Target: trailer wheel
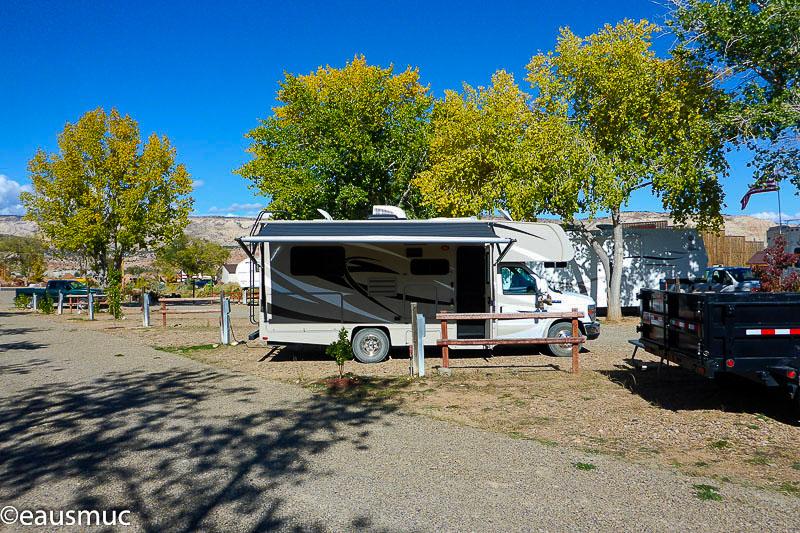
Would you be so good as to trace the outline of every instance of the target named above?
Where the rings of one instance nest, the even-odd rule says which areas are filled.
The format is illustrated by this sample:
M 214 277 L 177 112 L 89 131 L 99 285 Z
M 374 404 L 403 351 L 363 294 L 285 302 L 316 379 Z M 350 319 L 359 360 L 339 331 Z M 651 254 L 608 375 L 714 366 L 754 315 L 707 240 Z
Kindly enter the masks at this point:
M 555 337 L 559 338 L 566 337 L 572 337 L 572 323 L 561 322 L 552 325 L 549 329 L 548 333 L 548 337 Z M 551 355 L 557 357 L 572 357 L 572 344 L 548 344 L 548 349 Z
M 382 361 L 387 357 L 390 347 L 390 341 L 388 336 L 383 330 L 375 328 L 365 328 L 357 331 L 353 337 L 352 342 L 352 346 L 355 358 L 362 363 L 377 363 Z

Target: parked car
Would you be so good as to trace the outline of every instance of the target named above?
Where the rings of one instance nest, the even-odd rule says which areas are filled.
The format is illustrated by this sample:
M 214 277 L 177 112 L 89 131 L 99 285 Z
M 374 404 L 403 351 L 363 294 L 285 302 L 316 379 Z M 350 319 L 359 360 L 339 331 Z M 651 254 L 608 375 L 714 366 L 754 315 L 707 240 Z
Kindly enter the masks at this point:
M 29 287 L 16 289 L 15 297 L 36 295 L 40 298 L 48 297 L 57 302 L 60 292 L 65 296 L 74 295 L 87 295 L 89 291 L 93 294 L 102 294 L 102 290 L 97 288 L 90 289 L 84 284 L 72 279 L 63 279 L 59 280 L 49 280 L 44 288 L 39 288 Z

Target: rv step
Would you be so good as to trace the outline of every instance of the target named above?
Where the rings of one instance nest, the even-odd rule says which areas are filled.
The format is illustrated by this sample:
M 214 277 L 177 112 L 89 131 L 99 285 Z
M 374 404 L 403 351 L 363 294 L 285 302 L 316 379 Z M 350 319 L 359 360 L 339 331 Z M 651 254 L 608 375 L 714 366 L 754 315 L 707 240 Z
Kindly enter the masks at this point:
M 252 333 L 248 335 L 248 339 L 252 341 L 253 340 L 257 339 L 259 335 L 259 330 L 257 330 Z

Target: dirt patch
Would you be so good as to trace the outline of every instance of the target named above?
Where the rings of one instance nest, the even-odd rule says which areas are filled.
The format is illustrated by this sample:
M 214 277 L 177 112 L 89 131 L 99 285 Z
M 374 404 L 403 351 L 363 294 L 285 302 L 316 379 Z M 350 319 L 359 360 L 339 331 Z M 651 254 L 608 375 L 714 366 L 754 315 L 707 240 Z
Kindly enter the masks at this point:
M 127 321 L 115 321 L 103 313 L 92 323 L 83 314 L 43 317 L 132 339 L 217 366 L 305 386 L 320 393 L 395 404 L 411 412 L 467 426 L 482 428 L 555 446 L 563 445 L 595 453 L 608 454 L 632 461 L 667 466 L 685 474 L 769 488 L 800 496 L 800 426 L 787 401 L 766 389 L 747 383 L 732 383 L 724 387 L 674 366 L 636 370 L 623 361 L 633 352 L 626 339 L 636 338 L 636 319 L 627 319 L 618 324 L 604 324 L 600 338 L 587 344 L 580 358 L 581 374 L 570 375 L 571 360 L 554 358 L 528 350 L 451 351 L 452 377 L 439 377 L 434 369 L 442 363 L 438 352 L 429 350 L 426 365 L 429 376 L 410 380 L 407 350 L 397 350 L 388 361 L 370 366 L 348 361 L 346 383 L 339 382 L 336 363 L 321 350 L 279 349 L 254 340 L 234 346 L 220 346 L 216 315 L 170 316 L 167 327 L 142 328 L 140 316 L 130 311 Z M 235 337 L 241 341 L 256 327 L 241 316 L 232 320 Z M 637 357 L 653 362 L 657 360 L 639 351 Z

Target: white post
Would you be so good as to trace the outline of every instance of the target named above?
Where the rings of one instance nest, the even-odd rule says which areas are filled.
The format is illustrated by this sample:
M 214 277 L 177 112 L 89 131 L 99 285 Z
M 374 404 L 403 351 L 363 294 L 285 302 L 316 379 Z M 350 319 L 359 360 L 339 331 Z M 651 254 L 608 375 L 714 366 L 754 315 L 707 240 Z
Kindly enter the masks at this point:
M 88 306 L 89 318 L 90 320 L 94 320 L 94 300 L 93 293 L 89 290 L 87 288 L 88 296 Z
M 419 377 L 425 377 L 424 348 L 424 340 L 426 329 L 425 317 L 421 314 L 417 314 L 415 317 L 417 325 L 416 330 L 417 335 L 416 338 L 416 349 L 417 369 Z
M 221 315 L 220 326 L 220 344 L 226 345 L 230 345 L 230 326 L 229 322 L 230 304 L 230 300 L 224 296 L 224 291 L 220 291 L 220 311 Z
M 38 308 L 38 298 L 36 293 L 35 292 L 32 296 L 32 307 L 35 312 Z
M 150 327 L 150 303 L 149 294 L 143 291 L 142 294 L 142 300 L 143 306 L 142 310 L 143 326 L 146 327 Z
M 419 347 L 419 343 L 418 328 L 419 324 L 417 318 L 417 309 L 418 305 L 415 301 L 410 303 L 411 315 L 411 336 L 412 348 L 410 356 L 410 373 L 412 377 L 419 375 L 418 357 Z
M 63 293 L 60 289 L 59 291 L 58 304 L 58 314 L 61 315 L 63 314 L 63 301 L 64 297 Z

